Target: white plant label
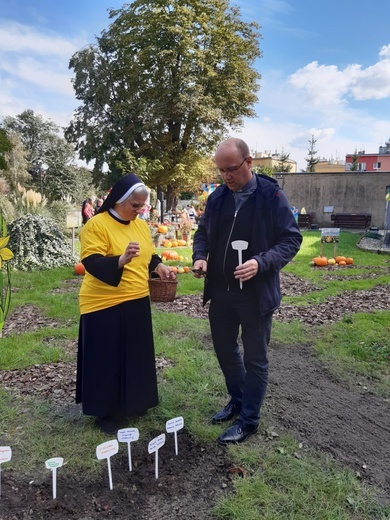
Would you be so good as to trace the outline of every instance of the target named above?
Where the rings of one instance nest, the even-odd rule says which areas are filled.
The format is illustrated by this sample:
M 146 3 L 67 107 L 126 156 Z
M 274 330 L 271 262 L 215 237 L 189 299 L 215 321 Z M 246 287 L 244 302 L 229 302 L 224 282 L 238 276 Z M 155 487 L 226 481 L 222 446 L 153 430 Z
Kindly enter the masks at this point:
M 128 445 L 128 453 L 129 467 L 129 471 L 132 471 L 132 467 L 131 446 L 131 442 L 136 441 L 139 439 L 139 430 L 136 428 L 124 428 L 126 429 L 122 429 L 118 430 L 117 435 L 119 443 L 120 442 L 126 442 Z
M 158 479 L 158 450 L 165 444 L 165 440 L 166 438 L 164 433 L 163 433 L 149 442 L 148 449 L 148 454 L 155 453 L 155 478 Z
M 0 448 L 0 497 L 1 495 L 1 465 L 2 463 L 10 461 L 12 457 L 12 452 L 11 447 L 7 446 L 3 446 L 1 447 Z
M 175 452 L 177 456 L 178 454 L 178 448 L 177 431 L 183 428 L 184 426 L 184 422 L 183 417 L 180 416 L 169 420 L 166 423 L 166 429 L 167 433 L 174 433 L 175 443 Z
M 96 455 L 99 460 L 107 459 L 107 463 L 109 476 L 109 480 L 110 490 L 114 489 L 113 488 L 111 468 L 110 457 L 118 453 L 119 449 L 119 445 L 117 439 L 112 439 L 114 440 L 107 441 L 97 446 L 96 451 Z
M 53 499 L 56 499 L 57 489 L 57 471 L 56 473 L 57 468 L 58 468 L 62 467 L 63 463 L 63 458 L 59 457 L 55 457 L 57 458 L 52 458 L 45 461 L 45 466 L 46 468 L 51 470 L 52 472 L 52 481 L 53 495 Z

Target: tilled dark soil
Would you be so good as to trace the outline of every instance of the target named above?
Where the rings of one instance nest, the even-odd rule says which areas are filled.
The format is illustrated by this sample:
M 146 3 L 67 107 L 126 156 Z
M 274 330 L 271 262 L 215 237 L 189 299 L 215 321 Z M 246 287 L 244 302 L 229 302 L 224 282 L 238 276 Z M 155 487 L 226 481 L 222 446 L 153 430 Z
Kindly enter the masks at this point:
M 178 436 L 179 454 L 175 456 L 173 436 L 168 434 L 166 444 L 159 450 L 159 479 L 154 479 L 154 458 L 147 454 L 146 442 L 137 441 L 132 449 L 133 471 L 129 474 L 126 450 L 121 449 L 118 455 L 112 459 L 113 491 L 109 490 L 106 470 L 102 470 L 101 478 L 92 483 L 82 475 L 68 475 L 65 467 L 60 469 L 57 499 L 53 501 L 50 476 L 23 480 L 4 466 L 0 504 L 0 516 L 1 520 L 38 519 L 67 519 L 90 520 L 106 518 L 159 520 L 164 518 L 210 520 L 212 506 L 230 484 L 231 475 L 242 469 L 232 467 L 225 450 L 216 444 L 212 448 L 196 445 L 184 429 Z M 363 480 L 382 488 L 384 500 L 390 500 L 390 425 L 389 400 L 375 395 L 370 380 L 362 378 L 353 382 L 340 380 L 317 359 L 310 345 L 284 346 L 270 342 L 270 382 L 265 408 L 267 420 L 276 432 L 288 431 L 307 447 L 322 450 L 355 471 Z M 54 411 L 60 412 L 76 423 L 82 412 L 74 403 L 75 362 L 32 366 L 20 371 L 0 371 L 0 385 L 18 395 L 33 395 L 50 399 Z M 351 316 L 356 312 L 368 312 L 390 308 L 390 287 L 382 285 L 367 291 L 351 291 L 347 296 L 333 297 L 322 303 L 303 308 L 284 304 L 275 314 L 275 320 L 285 322 L 297 319 L 309 326 L 323 325 Z M 47 325 L 56 326 L 55 320 L 43 318 L 34 307 L 28 306 L 8 316 L 3 332 L 4 337 Z M 202 308 L 200 296 L 176 297 L 173 303 L 153 304 L 160 311 L 180 313 L 203 319 L 207 318 L 207 308 Z M 287 273 L 282 273 L 283 295 L 305 294 L 317 288 Z M 265 441 L 268 432 L 261 433 L 246 442 L 260 443 Z M 169 361 L 158 358 L 157 369 L 162 371 Z M 75 355 L 76 343 L 68 342 L 69 353 Z M 328 276 L 338 276 L 333 271 Z

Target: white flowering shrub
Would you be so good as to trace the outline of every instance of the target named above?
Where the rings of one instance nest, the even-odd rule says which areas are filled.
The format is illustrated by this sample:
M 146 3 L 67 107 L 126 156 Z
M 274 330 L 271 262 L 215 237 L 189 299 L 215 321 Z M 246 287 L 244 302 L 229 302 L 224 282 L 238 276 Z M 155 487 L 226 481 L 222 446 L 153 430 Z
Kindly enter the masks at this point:
M 73 265 L 76 260 L 72 253 L 71 245 L 55 221 L 45 216 L 37 215 L 27 214 L 12 222 L 8 227 L 8 232 L 10 236 L 9 247 L 15 255 L 12 261 L 12 269 L 24 271 L 47 269 L 69 265 Z

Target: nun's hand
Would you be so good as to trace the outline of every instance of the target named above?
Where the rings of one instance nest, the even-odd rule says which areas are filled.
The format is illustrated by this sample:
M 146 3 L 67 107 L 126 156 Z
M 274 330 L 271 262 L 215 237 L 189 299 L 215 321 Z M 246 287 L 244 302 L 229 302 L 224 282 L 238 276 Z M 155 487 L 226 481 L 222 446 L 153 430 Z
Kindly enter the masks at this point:
M 176 279 L 176 274 L 172 271 L 170 270 L 168 266 L 167 266 L 162 263 L 159 263 L 155 269 L 155 270 L 159 275 L 162 280 L 172 280 Z
M 122 268 L 125 264 L 129 263 L 134 257 L 138 257 L 139 256 L 140 248 L 139 243 L 135 242 L 130 242 L 127 246 L 125 252 L 119 257 L 118 268 Z

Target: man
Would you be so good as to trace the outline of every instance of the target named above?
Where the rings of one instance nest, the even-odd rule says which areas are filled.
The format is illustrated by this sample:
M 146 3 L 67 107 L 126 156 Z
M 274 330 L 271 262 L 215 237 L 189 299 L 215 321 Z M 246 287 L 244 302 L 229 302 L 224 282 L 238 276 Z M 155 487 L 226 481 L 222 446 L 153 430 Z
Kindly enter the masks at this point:
M 215 155 L 215 162 L 224 182 L 208 198 L 205 211 L 194 236 L 193 253 L 193 268 L 197 277 L 206 275 L 203 304 L 210 300 L 209 318 L 213 344 L 226 384 L 230 399 L 227 405 L 211 419 L 216 424 L 238 418 L 217 440 L 221 444 L 241 442 L 258 430 L 261 406 L 265 396 L 268 380 L 267 348 L 270 338 L 273 311 L 279 306 L 281 300 L 279 272 L 298 252 L 302 238 L 287 199 L 274 179 L 251 172 L 252 161 L 247 143 L 239 139 L 231 138 L 220 144 Z M 237 341 L 240 327 L 244 353 L 241 354 Z

